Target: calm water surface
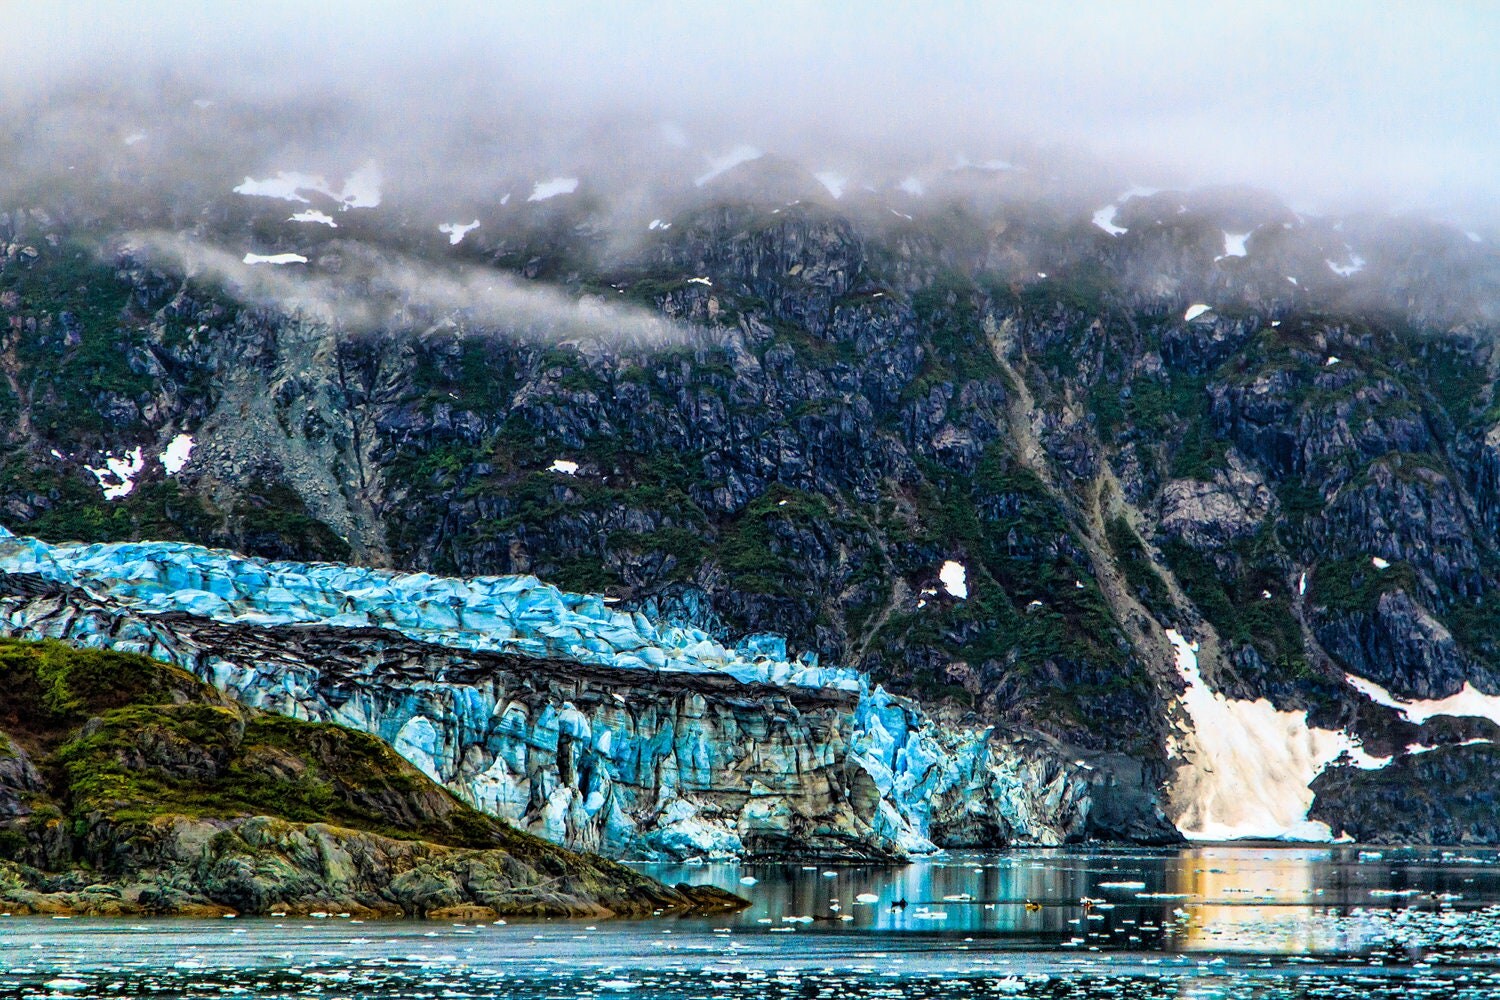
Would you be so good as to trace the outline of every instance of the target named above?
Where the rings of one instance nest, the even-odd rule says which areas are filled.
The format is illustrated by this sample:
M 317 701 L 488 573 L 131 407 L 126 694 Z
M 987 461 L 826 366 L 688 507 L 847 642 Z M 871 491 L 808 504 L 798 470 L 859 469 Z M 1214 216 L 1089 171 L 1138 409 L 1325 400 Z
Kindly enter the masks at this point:
M 210 920 L 0 919 L 0 997 L 57 997 L 582 998 L 637 996 L 723 1000 L 1008 996 L 1106 998 L 1500 998 L 1500 855 L 1487 851 L 1236 848 L 1171 851 L 1037 851 L 949 856 L 908 866 L 697 865 L 639 866 L 668 881 L 715 882 L 752 898 L 752 909 L 732 917 L 643 921 L 547 921 L 476 925 L 328 920 Z

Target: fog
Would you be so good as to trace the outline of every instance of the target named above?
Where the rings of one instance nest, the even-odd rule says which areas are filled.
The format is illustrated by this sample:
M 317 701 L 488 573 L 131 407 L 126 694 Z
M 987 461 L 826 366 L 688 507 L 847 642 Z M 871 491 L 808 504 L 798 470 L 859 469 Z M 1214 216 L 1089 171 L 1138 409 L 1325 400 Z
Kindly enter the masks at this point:
M 1500 176 L 1489 167 L 1500 148 L 1493 95 L 1500 91 L 1500 8 L 1484 3 L 1306 3 L 846 4 L 448 4 L 433 13 L 394 3 L 156 5 L 9 0 L 0 58 L 8 114 L 52 114 L 52 140 L 99 140 L 102 109 L 140 108 L 196 88 L 223 106 L 255 105 L 266 115 L 256 139 L 302 144 L 309 124 L 325 124 L 330 147 L 353 145 L 414 169 L 454 157 L 482 164 L 487 153 L 575 170 L 594 158 L 624 170 L 661 151 L 636 149 L 624 164 L 603 153 L 612 136 L 670 121 L 697 167 L 741 143 L 863 180 L 932 163 L 1021 159 L 1041 148 L 1089 158 L 1136 184 L 1248 183 L 1268 187 L 1294 203 L 1475 211 L 1492 201 Z

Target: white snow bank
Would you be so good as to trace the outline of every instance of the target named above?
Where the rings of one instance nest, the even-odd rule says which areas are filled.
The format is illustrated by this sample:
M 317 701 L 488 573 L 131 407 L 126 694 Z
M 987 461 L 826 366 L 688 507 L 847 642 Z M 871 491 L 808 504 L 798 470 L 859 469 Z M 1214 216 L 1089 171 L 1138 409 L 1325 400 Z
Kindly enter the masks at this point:
M 1380 570 L 1388 569 L 1391 564 L 1389 561 L 1379 556 L 1371 556 L 1371 562 L 1375 569 Z
M 266 264 L 280 265 L 292 263 L 306 263 L 309 259 L 302 255 L 294 253 L 284 253 L 269 255 L 262 255 L 251 253 L 246 253 L 243 259 L 243 263 L 251 265 Z
M 1115 225 L 1114 221 L 1117 211 L 1117 205 L 1111 204 L 1097 210 L 1092 215 L 1092 223 L 1110 234 L 1117 236 L 1128 232 L 1127 228 Z
M 1210 311 L 1211 307 L 1209 305 L 1201 303 L 1196 303 L 1189 306 L 1184 315 L 1184 321 L 1190 322 L 1200 316 Z
M 1224 253 L 1215 259 L 1220 260 L 1230 257 L 1247 257 L 1246 241 L 1251 234 L 1249 231 L 1242 233 L 1232 233 L 1226 230 L 1223 234 L 1224 240 Z
M 1332 260 L 1325 260 L 1326 265 L 1336 274 L 1343 277 L 1347 277 L 1362 270 L 1367 262 L 1360 255 L 1351 252 L 1348 263 L 1339 263 Z
M 258 181 L 248 176 L 233 191 L 247 196 L 266 197 L 302 203 L 310 202 L 301 192 L 315 191 L 341 202 L 345 208 L 356 207 L 376 207 L 380 202 L 381 173 L 375 163 L 370 161 L 348 177 L 340 189 L 335 190 L 323 176 L 294 171 L 280 171 L 273 177 Z
M 913 176 L 909 176 L 901 181 L 898 185 L 899 189 L 913 196 L 922 196 L 925 192 L 925 186 L 920 178 Z
M 570 194 L 576 191 L 580 180 L 576 177 L 566 177 L 560 176 L 543 181 L 535 182 L 531 194 L 527 197 L 527 202 L 537 202 L 563 195 Z
M 337 228 L 337 224 L 332 217 L 316 209 L 308 209 L 293 214 L 287 221 L 317 223 L 326 225 L 332 228 Z
M 966 568 L 961 564 L 955 561 L 950 560 L 944 562 L 939 572 L 939 578 L 945 589 L 950 595 L 960 599 L 967 599 L 968 593 L 966 578 Z
M 467 233 L 479 227 L 480 223 L 477 219 L 468 224 L 452 223 L 438 224 L 438 231 L 449 236 L 450 245 L 458 245 Z
M 185 433 L 181 433 L 174 437 L 160 456 L 160 460 L 168 475 L 176 475 L 188 464 L 192 451 L 195 446 L 195 441 L 192 435 Z
M 134 478 L 143 471 L 145 464 L 142 449 L 138 447 L 125 453 L 124 458 L 106 454 L 104 464 L 98 468 L 90 467 L 88 471 L 95 477 L 105 498 L 109 500 L 121 499 L 129 495 L 134 489 Z
M 1172 736 L 1172 750 L 1185 758 L 1173 780 L 1172 798 L 1180 813 L 1175 823 L 1186 838 L 1197 840 L 1228 840 L 1246 838 L 1328 841 L 1333 837 L 1328 825 L 1307 820 L 1314 796 L 1308 786 L 1324 768 L 1347 753 L 1358 767 L 1373 769 L 1384 766 L 1390 758 L 1373 758 L 1347 733 L 1309 727 L 1305 711 L 1278 711 L 1268 700 L 1232 700 L 1210 690 L 1200 673 L 1196 647 L 1173 628 L 1165 633 L 1175 649 L 1178 672 L 1188 687 L 1181 700 L 1191 720 L 1191 729 L 1181 737 Z
M 694 184 L 700 187 L 722 174 L 743 163 L 758 159 L 764 154 L 761 150 L 753 146 L 743 144 L 735 147 L 722 156 L 709 158 L 709 170 L 696 178 Z
M 1409 722 L 1419 725 L 1434 717 L 1483 718 L 1500 725 L 1500 695 L 1485 694 L 1466 682 L 1460 691 L 1443 699 L 1429 700 L 1405 700 L 1397 697 L 1373 681 L 1346 673 L 1345 678 L 1350 685 L 1377 704 L 1398 710 Z
M 824 186 L 835 199 L 840 199 L 848 182 L 848 176 L 834 171 L 823 171 L 814 174 L 815 178 Z
M 562 473 L 568 475 L 576 475 L 579 469 L 579 464 L 573 461 L 559 458 L 554 460 L 547 470 Z

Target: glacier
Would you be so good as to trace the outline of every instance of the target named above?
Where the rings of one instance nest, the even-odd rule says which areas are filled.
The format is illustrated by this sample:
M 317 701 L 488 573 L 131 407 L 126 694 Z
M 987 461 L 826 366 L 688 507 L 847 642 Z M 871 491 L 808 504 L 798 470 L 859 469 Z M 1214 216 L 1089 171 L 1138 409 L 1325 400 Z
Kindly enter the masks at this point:
M 601 597 L 567 593 L 529 576 L 450 578 L 323 563 L 273 562 L 182 543 L 51 544 L 0 529 L 0 622 L 8 635 L 142 653 L 177 664 L 252 705 L 311 721 L 332 722 L 378 735 L 430 776 L 473 805 L 566 846 L 630 858 L 820 855 L 894 859 L 950 846 L 1049 845 L 1085 839 L 1105 777 L 1040 740 L 935 718 L 914 701 L 892 695 L 852 669 L 822 666 L 811 653 L 789 657 L 783 637 L 761 634 L 729 647 L 699 629 L 655 623 L 639 612 L 613 610 Z

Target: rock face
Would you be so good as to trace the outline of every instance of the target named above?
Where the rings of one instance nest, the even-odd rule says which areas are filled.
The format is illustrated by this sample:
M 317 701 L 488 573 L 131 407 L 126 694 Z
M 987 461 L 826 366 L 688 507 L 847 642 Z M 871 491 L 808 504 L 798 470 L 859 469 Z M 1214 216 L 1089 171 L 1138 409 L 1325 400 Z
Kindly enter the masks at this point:
M 243 706 L 176 668 L 133 655 L 0 640 L 0 736 L 0 798 L 9 813 L 0 823 L 0 898 L 10 912 L 207 914 L 333 911 L 365 915 L 492 916 L 502 914 L 602 916 L 736 909 L 745 902 L 711 888 L 669 887 L 601 858 L 566 851 L 476 812 L 427 779 L 378 740 L 352 731 L 272 716 Z
M 319 592 L 305 581 L 330 567 L 271 566 L 189 546 L 55 547 L 12 537 L 0 565 L 31 574 L 1 577 L 6 628 L 13 634 L 140 652 L 178 664 L 249 704 L 289 716 L 335 723 L 378 735 L 419 768 L 477 807 L 567 846 L 630 858 L 727 855 L 891 858 L 944 846 L 1055 844 L 1092 838 L 1174 839 L 1139 771 L 1131 782 L 1063 758 L 1057 748 L 1033 739 L 1005 739 L 991 728 L 938 723 L 908 699 L 896 698 L 845 671 L 794 672 L 767 636 L 757 670 L 786 684 L 744 683 L 722 668 L 723 655 L 674 657 L 671 671 L 647 670 L 639 633 L 619 662 L 608 665 L 460 648 L 461 632 L 449 627 L 447 646 L 357 624 L 376 608 L 395 621 L 410 613 L 391 596 L 411 581 L 385 575 L 388 586 L 353 586 L 353 570 L 340 570 L 349 595 L 335 623 L 306 613 Z M 521 601 L 513 619 L 531 625 L 504 639 L 526 649 L 549 635 L 554 653 L 571 652 L 570 640 L 541 611 L 580 599 L 542 587 L 541 599 Z M 188 573 L 236 600 L 212 605 L 221 615 L 209 618 L 164 608 L 198 601 L 203 590 L 156 587 Z M 258 583 L 240 595 L 226 581 L 224 567 Z M 482 622 L 497 612 L 477 598 L 464 614 Z M 465 581 L 428 581 L 436 591 L 458 592 Z M 104 603 L 75 586 L 79 584 L 119 599 Z
M 1500 451 L 1493 342 L 1500 258 L 1453 227 L 1411 220 L 1303 217 L 1252 191 L 1028 197 L 1003 185 L 1049 173 L 1014 171 L 973 188 L 957 173 L 921 197 L 876 190 L 837 201 L 808 195 L 787 163 L 773 185 L 746 176 L 675 195 L 622 235 L 639 191 L 475 208 L 481 226 L 451 246 L 416 202 L 364 207 L 338 230 L 287 221 L 283 206 L 224 190 L 132 209 L 130 229 L 171 231 L 157 240 L 123 239 L 119 218 L 82 194 L 0 213 L 0 519 L 48 541 L 193 541 L 260 555 L 463 577 L 533 576 L 577 595 L 589 640 L 567 658 L 597 664 L 623 656 L 605 609 L 631 617 L 622 640 L 659 633 L 643 647 L 687 652 L 746 682 L 771 680 L 741 637 L 774 634 L 818 658 L 770 656 L 824 689 L 832 663 L 975 732 L 1000 745 L 1045 748 L 1042 784 L 1075 767 L 1089 782 L 1088 830 L 1148 830 L 1142 798 L 1183 784 L 1181 692 L 1166 629 L 1196 641 L 1205 686 L 1376 744 L 1392 722 L 1344 679 L 1375 679 L 1403 698 L 1500 691 Z M 281 308 L 235 265 L 217 282 L 184 262 L 251 248 L 307 257 L 290 280 L 327 310 Z M 432 291 L 493 282 L 567 306 L 553 326 Z M 442 632 L 457 624 L 445 595 L 431 595 L 416 625 Z M 1078 836 L 1065 793 L 1044 824 L 1060 837 Z M 941 841 L 945 827 L 898 806 L 905 829 Z M 953 830 L 1005 829 L 997 820 L 955 817 Z M 962 596 L 938 577 L 949 562 L 965 569 Z M 1106 202 L 1119 209 L 1108 233 L 1088 220 Z M 604 838 L 603 826 L 573 819 L 571 836 Z M 1244 255 L 1226 255 L 1226 233 L 1244 234 Z M 213 596 L 186 611 L 213 619 Z M 856 773 L 841 793 L 859 802 Z

